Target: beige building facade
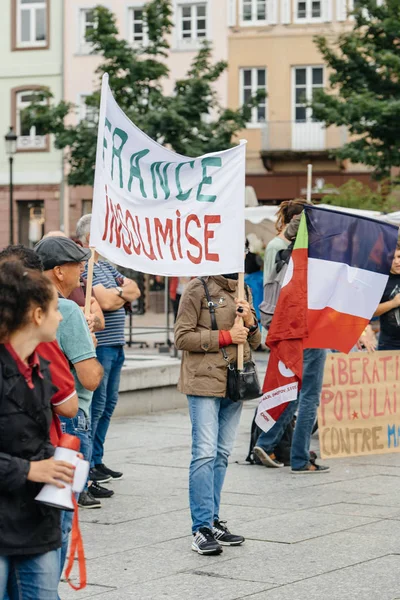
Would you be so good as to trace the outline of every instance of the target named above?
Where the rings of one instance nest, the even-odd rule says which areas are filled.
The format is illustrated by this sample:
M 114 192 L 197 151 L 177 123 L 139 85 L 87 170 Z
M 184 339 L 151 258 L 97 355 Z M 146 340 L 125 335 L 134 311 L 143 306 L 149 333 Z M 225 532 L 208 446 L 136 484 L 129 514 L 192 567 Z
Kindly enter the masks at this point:
M 203 41 L 207 40 L 212 44 L 214 61 L 227 60 L 228 52 L 229 0 L 171 0 L 173 29 L 168 41 L 170 46 L 167 52 L 166 62 L 170 72 L 169 78 L 162 83 L 166 94 L 172 94 L 176 80 L 184 78 Z M 98 56 L 91 54 L 91 49 L 85 40 L 85 32 L 93 26 L 92 10 L 100 2 L 97 0 L 68 0 L 65 4 L 65 40 L 64 45 L 65 87 L 65 99 L 76 105 L 75 113 L 70 116 L 70 124 L 85 117 L 86 112 L 85 97 L 99 87 L 99 77 L 94 73 L 101 60 Z M 143 8 L 148 0 L 111 0 L 103 4 L 114 13 L 120 36 L 125 39 L 134 47 L 145 46 L 147 33 L 143 21 Z M 71 188 L 68 191 L 69 219 L 69 230 L 73 233 L 76 222 L 82 214 L 91 211 L 92 188 L 88 186 Z M 227 105 L 227 75 L 225 71 L 216 84 L 216 90 L 222 107 Z
M 12 127 L 17 136 L 16 152 L 13 158 L 13 235 L 14 241 L 33 246 L 38 241 L 46 230 L 59 228 L 60 185 L 62 180 L 62 154 L 55 148 L 52 136 L 44 135 L 40 128 L 29 126 L 24 116 L 24 109 L 40 90 L 47 89 L 53 93 L 57 102 L 62 96 L 62 0 L 2 0 L 2 16 L 0 23 L 0 181 L 0 248 L 10 241 L 10 167 L 4 137 Z
M 239 137 L 247 139 L 247 184 L 253 186 L 260 202 L 275 202 L 305 195 L 307 164 L 313 164 L 313 196 L 318 199 L 327 184 L 340 185 L 352 177 L 370 183 L 370 176 L 364 167 L 344 161 L 340 163 L 331 156 L 331 150 L 342 146 L 347 140 L 347 130 L 341 127 L 324 128 L 323 124 L 316 122 L 308 105 L 315 91 L 328 85 L 329 73 L 315 44 L 314 37 L 322 34 L 332 41 L 352 26 L 353 0 L 231 0 L 231 23 L 229 39 L 228 103 L 234 109 L 259 89 L 267 91 L 267 98 L 257 108 L 253 109 L 251 121 Z

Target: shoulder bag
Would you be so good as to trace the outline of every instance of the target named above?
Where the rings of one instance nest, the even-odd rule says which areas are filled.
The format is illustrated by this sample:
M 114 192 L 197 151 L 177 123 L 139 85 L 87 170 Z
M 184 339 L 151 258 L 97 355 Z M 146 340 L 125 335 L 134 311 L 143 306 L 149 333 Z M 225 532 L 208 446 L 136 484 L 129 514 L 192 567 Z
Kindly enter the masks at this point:
M 255 364 L 252 360 L 245 362 L 243 366 L 243 370 L 238 370 L 236 362 L 231 362 L 224 347 L 222 347 L 221 351 L 227 364 L 227 384 L 226 397 L 234 401 L 244 401 L 258 398 L 262 395 Z M 215 308 L 209 293 L 207 285 L 203 278 L 199 278 L 203 285 L 207 301 L 210 314 L 212 330 L 218 330 L 215 313 Z

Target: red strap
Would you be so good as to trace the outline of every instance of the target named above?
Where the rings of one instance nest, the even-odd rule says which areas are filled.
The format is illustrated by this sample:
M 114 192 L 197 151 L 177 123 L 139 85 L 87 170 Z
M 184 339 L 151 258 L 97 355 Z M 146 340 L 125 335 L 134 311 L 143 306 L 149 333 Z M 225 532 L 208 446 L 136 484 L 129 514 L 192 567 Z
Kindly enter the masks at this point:
M 86 565 L 83 542 L 79 526 L 78 511 L 78 506 L 74 495 L 72 493 L 72 499 L 74 507 L 74 512 L 71 536 L 70 552 L 67 566 L 65 572 L 65 576 L 68 583 L 74 590 L 78 591 L 86 587 L 87 583 Z M 77 555 L 78 560 L 80 584 L 76 587 L 70 580 L 70 576 L 73 566 L 75 555 Z

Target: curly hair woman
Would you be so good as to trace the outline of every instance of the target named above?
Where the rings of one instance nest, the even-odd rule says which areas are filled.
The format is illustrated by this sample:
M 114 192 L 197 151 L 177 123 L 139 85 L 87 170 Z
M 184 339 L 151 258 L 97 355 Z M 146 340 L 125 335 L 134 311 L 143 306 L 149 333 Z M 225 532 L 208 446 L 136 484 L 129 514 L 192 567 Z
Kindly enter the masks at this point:
M 53 460 L 54 448 L 50 443 L 49 432 L 52 416 L 50 400 L 55 390 L 51 382 L 48 362 L 38 356 L 34 350 L 40 343 L 54 341 L 61 316 L 58 310 L 58 300 L 55 288 L 40 272 L 24 268 L 20 263 L 11 261 L 0 264 L 0 598 L 7 597 L 11 600 L 56 600 L 59 575 L 59 559 L 57 550 L 61 545 L 60 510 L 36 502 L 35 498 L 45 482 L 61 487 L 73 480 L 73 469 L 69 463 Z
M 285 235 L 285 230 L 295 216 L 301 214 L 307 201 L 303 199 L 293 199 L 295 200 L 283 201 L 280 205 L 277 214 L 277 219 L 275 226 L 278 235 L 272 239 L 267 245 L 264 257 L 264 283 L 268 280 L 274 268 L 276 256 L 279 251 L 287 248 L 290 242 L 289 240 Z

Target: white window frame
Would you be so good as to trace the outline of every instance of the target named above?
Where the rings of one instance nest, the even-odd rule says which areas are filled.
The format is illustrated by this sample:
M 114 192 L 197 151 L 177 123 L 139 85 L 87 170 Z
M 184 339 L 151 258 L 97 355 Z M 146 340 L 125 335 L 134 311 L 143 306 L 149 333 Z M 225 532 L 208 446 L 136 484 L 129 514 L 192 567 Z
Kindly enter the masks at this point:
M 354 14 L 350 14 L 355 10 L 355 0 L 347 0 L 347 6 L 346 4 L 347 13 L 346 13 L 349 20 L 354 21 L 355 19 Z M 364 8 L 362 12 L 364 18 L 368 18 L 369 12 L 368 14 L 368 10 Z M 378 6 L 382 5 L 382 1 L 378 0 L 377 0 L 377 4 Z
M 21 0 L 16 0 L 16 47 L 19 48 L 32 47 L 38 48 L 47 46 L 49 33 L 47 30 L 48 26 L 48 15 L 49 5 L 48 7 L 49 0 L 37 0 L 31 4 L 22 4 Z M 36 11 L 40 9 L 45 11 L 45 40 L 35 40 L 36 34 Z M 30 41 L 22 41 L 21 37 L 22 33 L 22 11 L 30 12 Z
M 84 92 L 86 93 L 81 93 L 79 94 L 77 99 L 78 111 L 77 110 L 78 116 L 78 121 L 80 122 L 84 120 L 87 120 L 88 115 L 90 111 L 90 107 L 87 107 L 86 103 L 85 102 L 86 97 L 90 96 L 94 92 Z M 93 122 L 96 126 L 98 124 L 97 123 L 93 118 Z
M 294 22 L 299 24 L 304 23 L 319 23 L 323 22 L 324 18 L 324 0 L 315 0 L 320 2 L 320 17 L 312 17 L 312 4 L 314 0 L 293 0 L 294 4 Z M 306 5 L 306 16 L 298 18 L 298 4 L 303 1 Z
M 87 13 L 93 11 L 96 5 L 92 5 L 94 6 L 80 7 L 78 9 L 78 54 L 90 54 L 92 50 L 92 44 L 88 43 L 85 38 L 86 28 L 86 21 L 85 17 Z
M 292 121 L 294 124 L 299 123 L 305 123 L 314 122 L 312 118 L 312 109 L 306 106 L 306 121 L 296 121 L 296 106 L 303 106 L 312 100 L 313 90 L 314 88 L 323 89 L 325 84 L 325 70 L 324 65 L 296 65 L 292 67 Z M 306 69 L 306 94 L 305 103 L 296 103 L 296 88 L 298 87 L 296 84 L 296 71 L 299 69 Z M 312 73 L 313 69 L 322 69 L 322 84 L 313 85 L 312 80 Z
M 149 43 L 147 23 L 146 25 L 142 18 L 143 36 L 143 40 L 134 40 L 134 32 L 133 30 L 135 22 L 139 22 L 139 20 L 135 20 L 134 16 L 134 12 L 138 10 L 144 11 L 145 5 L 143 4 L 136 4 L 134 5 L 130 5 L 127 7 L 128 13 L 128 35 L 127 35 L 129 43 L 133 46 L 138 47 L 146 47 Z
M 272 8 L 270 0 L 265 0 L 265 19 L 259 20 L 257 17 L 258 0 L 240 0 L 240 7 L 239 9 L 240 13 L 240 17 L 239 21 L 241 26 L 245 27 L 252 26 L 250 27 L 259 26 L 263 26 L 268 24 L 269 14 Z M 251 1 L 252 15 L 252 20 L 244 20 L 243 16 L 244 14 L 244 3 L 247 3 Z
M 210 4 L 209 0 L 176 0 L 175 4 L 176 40 L 176 45 L 178 49 L 185 50 L 193 50 L 198 49 L 203 41 L 210 39 Z M 189 6 L 191 7 L 191 19 L 192 33 L 191 37 L 183 38 L 182 18 L 183 19 L 182 9 Z M 205 5 L 205 15 L 206 27 L 204 36 L 198 36 L 197 25 L 196 7 Z
M 40 93 L 41 90 L 28 88 L 23 90 L 19 90 L 15 92 L 15 99 L 16 113 L 15 117 L 16 121 L 17 147 L 17 151 L 32 150 L 47 150 L 47 135 L 36 135 L 36 128 L 34 125 L 30 128 L 30 132 L 29 136 L 21 136 L 20 117 L 20 111 L 31 104 L 31 102 L 22 102 L 21 97 L 23 95 Z M 46 100 L 44 99 L 39 103 L 44 105 L 46 104 Z
M 262 70 L 265 72 L 265 90 L 267 93 L 267 67 L 261 66 L 256 67 L 240 67 L 239 86 L 239 103 L 242 107 L 244 103 L 244 71 L 251 71 L 251 94 L 254 95 L 260 88 L 257 83 L 257 71 Z M 267 111 L 268 107 L 267 102 L 267 96 L 262 103 L 265 107 L 265 121 L 257 121 L 257 115 L 258 105 L 252 108 L 251 119 L 245 126 L 249 129 L 263 127 L 267 121 Z

